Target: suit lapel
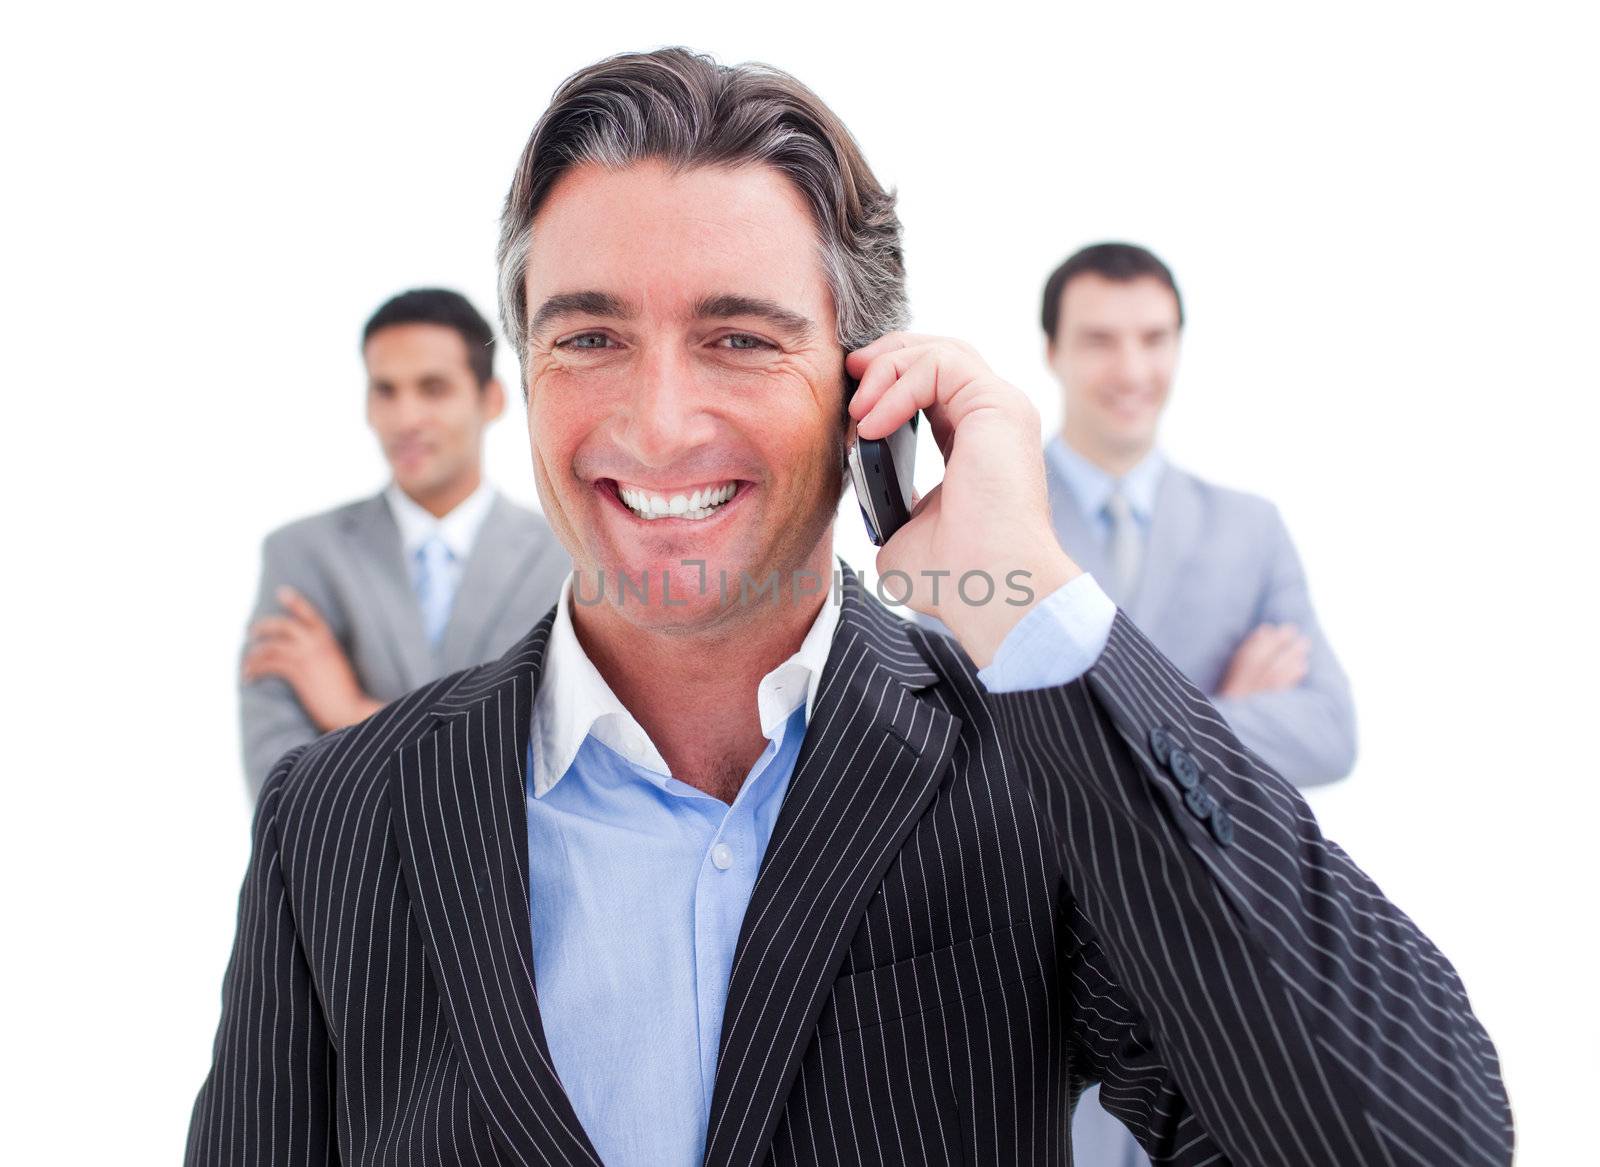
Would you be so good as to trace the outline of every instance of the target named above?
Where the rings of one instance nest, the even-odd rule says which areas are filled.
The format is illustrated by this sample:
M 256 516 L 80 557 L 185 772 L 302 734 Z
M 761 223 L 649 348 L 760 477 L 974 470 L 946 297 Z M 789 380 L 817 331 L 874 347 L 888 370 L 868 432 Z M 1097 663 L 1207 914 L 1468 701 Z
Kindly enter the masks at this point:
M 728 990 L 705 1158 L 706 1165 L 753 1164 L 764 1159 L 803 1054 L 864 909 L 913 826 L 931 802 L 956 740 L 960 721 L 914 693 L 938 680 L 912 645 L 902 622 L 865 596 L 854 574 L 846 570 L 842 615 L 799 757 L 743 922 Z
M 389 648 L 403 691 L 416 688 L 438 675 L 407 570 L 398 527 L 382 494 L 351 512 L 346 521 L 346 533 L 367 586 L 372 610 L 384 628 L 383 643 Z
M 1203 518 L 1203 508 L 1193 481 L 1188 475 L 1169 465 L 1162 473 L 1138 582 L 1132 602 L 1124 605 L 1136 624 L 1146 629 L 1155 627 L 1180 581 L 1184 566 L 1199 544 Z
M 525 579 L 520 563 L 532 549 L 524 530 L 516 523 L 509 503 L 497 495 L 477 536 L 464 569 L 440 643 L 440 656 L 445 672 L 476 664 L 485 657 L 484 637 L 494 623 L 507 598 Z
M 496 664 L 468 674 L 439 703 L 433 728 L 418 741 L 401 749 L 391 764 L 398 813 L 395 834 L 434 977 L 469 1079 L 498 1139 L 515 1163 L 600 1163 L 563 1090 L 550 1055 L 538 1008 L 532 957 L 524 773 L 532 704 L 552 623 L 549 615 L 522 642 Z

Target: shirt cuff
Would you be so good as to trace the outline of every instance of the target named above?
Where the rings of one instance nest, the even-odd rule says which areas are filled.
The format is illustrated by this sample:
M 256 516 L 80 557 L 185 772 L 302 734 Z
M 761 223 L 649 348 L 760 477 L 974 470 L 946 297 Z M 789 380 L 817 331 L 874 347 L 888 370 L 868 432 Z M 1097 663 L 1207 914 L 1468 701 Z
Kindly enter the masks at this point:
M 978 672 L 978 679 L 991 694 L 1052 687 L 1067 684 L 1083 675 L 1094 664 L 1106 645 L 1118 609 L 1089 573 L 1084 572 L 1048 595 L 1020 620 L 1002 642 L 992 662 Z

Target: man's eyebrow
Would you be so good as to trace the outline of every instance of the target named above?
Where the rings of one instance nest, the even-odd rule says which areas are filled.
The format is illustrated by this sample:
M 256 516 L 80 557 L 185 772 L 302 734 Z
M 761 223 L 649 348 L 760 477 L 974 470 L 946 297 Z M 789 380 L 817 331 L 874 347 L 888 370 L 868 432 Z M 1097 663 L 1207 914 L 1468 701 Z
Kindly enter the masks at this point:
M 810 319 L 771 300 L 732 294 L 722 294 L 704 298 L 695 305 L 694 315 L 701 319 L 718 319 L 736 317 L 754 317 L 764 319 L 796 341 L 807 341 L 815 332 L 815 325 Z
M 531 318 L 528 329 L 530 335 L 538 335 L 542 329 L 553 321 L 566 316 L 585 315 L 622 319 L 632 314 L 622 300 L 612 294 L 596 291 L 558 293 L 545 300 Z

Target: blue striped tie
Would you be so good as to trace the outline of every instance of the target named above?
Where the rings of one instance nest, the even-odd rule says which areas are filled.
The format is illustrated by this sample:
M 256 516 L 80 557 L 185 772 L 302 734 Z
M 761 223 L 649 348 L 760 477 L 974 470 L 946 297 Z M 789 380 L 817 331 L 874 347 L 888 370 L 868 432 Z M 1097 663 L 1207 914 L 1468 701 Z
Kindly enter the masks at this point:
M 454 585 L 452 567 L 455 557 L 443 540 L 434 535 L 419 547 L 414 554 L 417 567 L 414 582 L 423 618 L 424 629 L 431 645 L 437 647 L 448 621 L 453 601 Z

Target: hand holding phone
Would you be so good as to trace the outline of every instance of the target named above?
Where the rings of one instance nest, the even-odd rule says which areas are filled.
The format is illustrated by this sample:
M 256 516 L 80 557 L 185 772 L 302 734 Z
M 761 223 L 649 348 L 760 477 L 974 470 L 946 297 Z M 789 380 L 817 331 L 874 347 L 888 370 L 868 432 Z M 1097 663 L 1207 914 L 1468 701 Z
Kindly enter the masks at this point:
M 989 663 L 1006 635 L 1033 605 L 1082 572 L 1061 548 L 1051 527 L 1040 440 L 1040 415 L 1022 392 L 996 375 L 969 344 L 945 337 L 892 333 L 846 355 L 846 373 L 859 380 L 847 407 L 858 433 L 851 468 L 871 537 L 880 545 L 875 566 L 882 577 L 897 571 L 911 584 L 904 602 L 911 610 L 939 617 L 979 667 Z M 910 516 L 912 455 L 918 414 L 924 414 L 944 460 L 943 479 Z M 1022 603 L 956 601 L 948 588 L 938 593 L 934 581 L 984 578 L 1013 588 L 1022 580 L 1032 594 Z

